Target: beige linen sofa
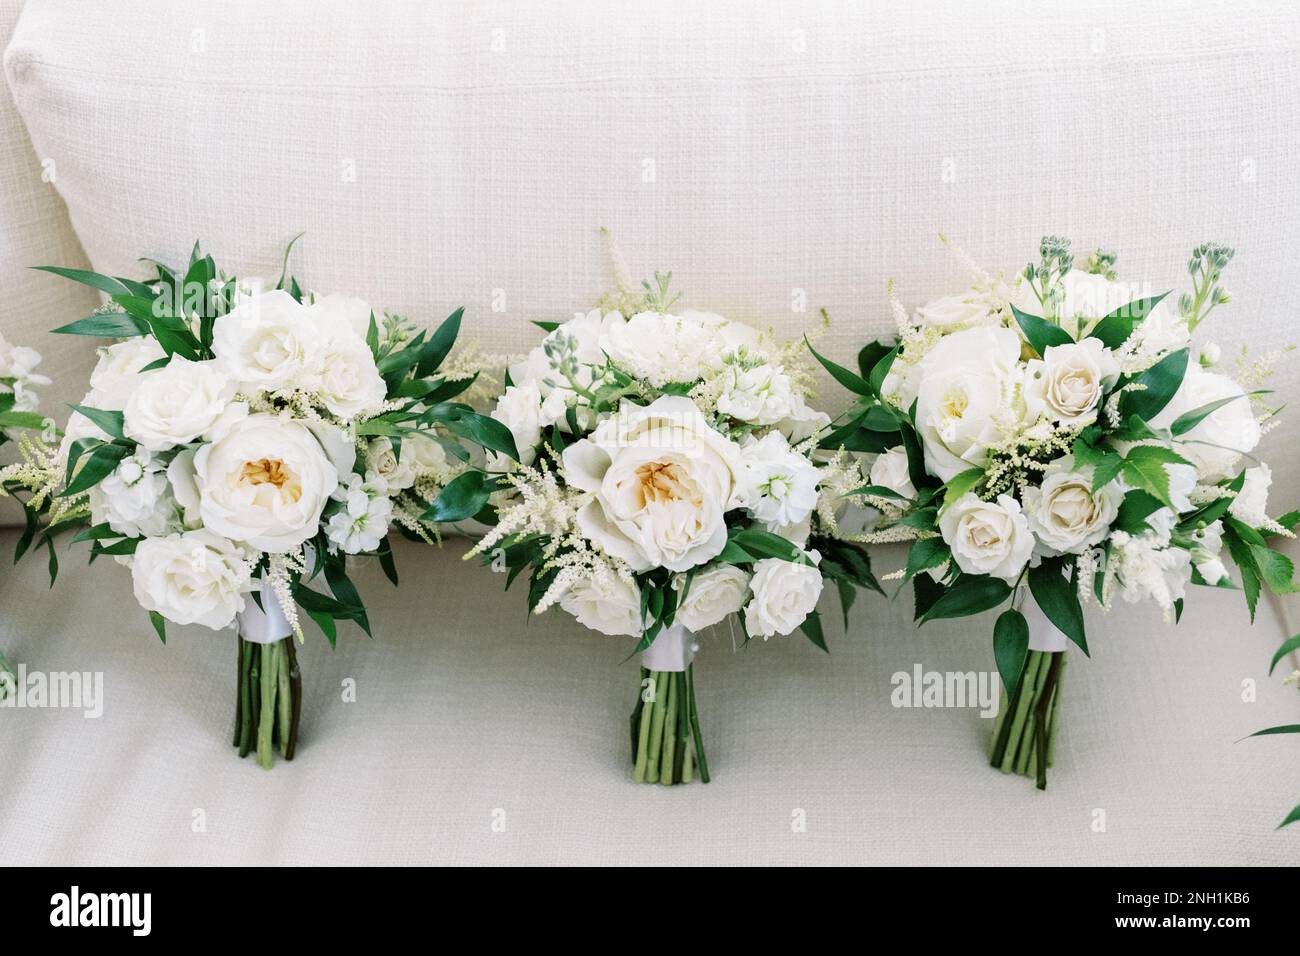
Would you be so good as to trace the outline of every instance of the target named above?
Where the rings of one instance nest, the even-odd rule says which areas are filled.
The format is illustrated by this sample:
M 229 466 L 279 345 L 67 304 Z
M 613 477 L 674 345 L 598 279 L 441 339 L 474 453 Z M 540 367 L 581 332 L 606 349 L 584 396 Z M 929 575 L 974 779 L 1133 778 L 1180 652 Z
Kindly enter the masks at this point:
M 943 230 L 990 270 L 1021 268 L 1044 232 L 1072 236 L 1079 252 L 1115 247 L 1123 276 L 1181 291 L 1189 248 L 1211 238 L 1238 248 L 1226 280 L 1235 297 L 1203 331 L 1259 354 L 1296 339 L 1300 249 L 1300 13 L 1290 4 L 974 3 L 410 3 L 0 0 L 6 91 L 0 93 L 0 332 L 45 354 L 44 408 L 58 416 L 84 392 L 92 343 L 46 333 L 94 308 L 95 294 L 26 267 L 51 263 L 137 276 L 140 256 L 179 261 L 196 239 L 239 274 L 275 274 L 286 240 L 303 231 L 293 268 L 314 289 L 352 293 L 429 323 L 465 305 L 467 337 L 494 354 L 524 351 L 537 334 L 529 319 L 562 319 L 591 304 L 611 280 L 596 227 L 612 230 L 636 274 L 669 268 L 690 303 L 796 335 L 832 319 L 820 345 L 840 361 L 890 328 L 886 279 L 913 305 L 959 286 L 962 266 L 937 240 Z M 560 613 L 528 621 L 522 596 L 462 556 L 463 539 L 435 549 L 400 548 L 398 591 L 372 566 L 357 571 L 377 637 L 347 631 L 334 652 L 314 633 L 302 651 L 307 702 L 299 757 L 266 773 L 230 749 L 234 651 L 231 635 L 180 627 L 160 646 L 121 568 L 68 549 L 53 592 L 41 558 L 0 569 L 0 649 L 33 670 L 103 672 L 103 716 L 72 710 L 0 709 L 0 858 L 10 863 L 829 863 L 1246 864 L 1294 862 L 1300 829 L 1272 829 L 1300 797 L 1300 748 L 1288 737 L 1234 742 L 1255 729 L 1300 718 L 1300 695 L 1266 673 L 1273 650 L 1300 625 L 1300 602 L 1265 599 L 1252 629 L 1238 594 L 1201 590 L 1176 629 L 1144 606 L 1090 619 L 1092 659 L 1072 661 L 1056 768 L 1045 794 L 984 764 L 990 722 L 971 709 L 896 708 L 890 700 L 895 672 L 991 670 L 990 619 L 911 627 L 910 599 L 861 598 L 846 629 L 828 612 L 829 657 L 795 636 L 734 650 L 730 631 L 704 635 L 697 676 L 714 783 L 669 789 L 631 784 L 625 723 L 635 682 L 626 642 L 586 632 Z M 1265 438 L 1277 505 L 1300 505 L 1300 446 L 1285 428 Z M 1300 359 L 1283 360 L 1274 384 L 1284 402 L 1300 399 Z M 0 557 L 12 552 L 17 511 L 0 502 Z M 833 412 L 843 397 L 826 387 L 819 404 Z M 901 561 L 887 548 L 875 557 L 882 572 Z

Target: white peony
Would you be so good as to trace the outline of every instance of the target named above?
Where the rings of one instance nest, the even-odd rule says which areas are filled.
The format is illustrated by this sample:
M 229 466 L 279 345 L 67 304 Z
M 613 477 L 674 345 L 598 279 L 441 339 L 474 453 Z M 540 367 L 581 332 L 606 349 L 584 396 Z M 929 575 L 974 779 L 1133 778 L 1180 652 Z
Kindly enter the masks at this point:
M 643 631 L 640 608 L 640 594 L 635 584 L 631 581 L 610 573 L 599 573 L 592 577 L 581 579 L 571 586 L 560 599 L 560 606 L 586 627 L 611 636 L 640 636 Z
M 348 333 L 332 336 L 325 341 L 319 374 L 310 383 L 304 378 L 300 383 L 301 387 L 313 386 L 321 401 L 331 413 L 342 419 L 351 419 L 381 409 L 387 397 L 387 387 L 379 372 L 369 346 L 364 341 Z
M 869 484 L 889 489 L 909 499 L 916 499 L 917 491 L 911 480 L 907 453 L 901 448 L 892 448 L 878 455 L 871 467 L 869 474 Z
M 1123 500 L 1124 492 L 1117 482 L 1111 481 L 1096 492 L 1092 490 L 1093 473 L 1091 467 L 1073 471 L 1073 459 L 1067 456 L 1049 466 L 1039 487 L 1027 487 L 1023 493 L 1024 512 L 1030 527 L 1038 539 L 1041 552 L 1049 555 L 1080 554 L 1104 540 Z
M 1245 470 L 1242 488 L 1230 505 L 1228 510 L 1231 515 L 1249 526 L 1257 528 L 1266 527 L 1271 523 L 1267 513 L 1268 496 L 1272 481 L 1271 469 L 1266 463 Z
M 330 337 L 317 328 L 308 309 L 283 290 L 276 290 L 249 297 L 214 324 L 213 350 L 218 360 L 243 393 L 250 393 L 298 388 L 313 389 L 322 369 L 323 347 Z
M 716 364 L 720 359 L 723 346 L 722 325 L 706 321 L 703 314 L 676 315 L 664 313 L 642 312 L 624 321 L 612 323 L 605 335 L 605 349 L 610 358 L 632 375 L 656 386 L 693 381 L 702 377 L 704 370 Z
M 797 408 L 793 383 L 782 367 L 765 364 L 749 367 L 741 360 L 726 362 L 721 376 L 722 390 L 717 401 L 717 412 L 740 421 L 758 425 L 772 425 L 791 418 L 797 411 L 804 412 L 807 407 Z
M 969 493 L 946 507 L 938 519 L 943 540 L 950 546 L 955 562 L 962 571 L 969 574 L 985 574 L 1013 582 L 1025 567 L 1033 550 L 1035 541 L 1019 502 L 1004 493 L 993 502 L 982 501 L 974 493 Z
M 718 565 L 701 571 L 694 576 L 687 587 L 685 574 L 673 578 L 673 587 L 680 594 L 686 588 L 685 598 L 681 599 L 675 614 L 675 623 L 683 626 L 692 631 L 698 631 L 721 622 L 729 615 L 740 611 L 749 589 L 749 574 L 734 565 Z
M 578 529 L 598 548 L 627 562 L 636 572 L 660 567 L 682 572 L 716 557 L 725 546 L 727 534 L 724 513 L 742 502 L 746 473 L 740 447 L 711 427 L 690 398 L 664 395 L 645 408 L 626 401 L 617 413 L 602 420 L 588 438 L 566 447 L 561 458 L 569 484 L 593 496 L 577 513 Z
M 983 327 L 948 335 L 926 354 L 917 367 L 917 426 L 923 443 L 927 470 L 945 481 L 966 469 L 985 465 L 989 446 L 1003 437 L 1002 429 L 1023 420 L 1023 409 L 1016 398 L 1021 374 L 1018 364 L 1021 349 L 1019 336 L 1010 329 Z
M 343 508 L 330 516 L 326 525 L 326 533 L 331 544 L 349 554 L 374 551 L 388 532 L 392 516 L 392 500 L 385 495 L 383 483 L 373 473 L 365 477 L 355 474 L 349 476 L 346 484 L 340 484 L 331 497 L 343 503 Z
M 796 630 L 816 607 L 824 584 L 822 575 L 815 565 L 821 557 L 814 551 L 807 554 L 813 563 L 796 563 L 776 558 L 763 559 L 753 564 L 754 573 L 750 583 L 752 598 L 744 609 L 745 627 L 750 636 L 760 636 L 765 639 L 775 635 L 786 635 Z
M 1081 427 L 1094 422 L 1104 391 L 1115 383 L 1120 371 L 1118 363 L 1111 352 L 1096 338 L 1087 338 L 1080 342 L 1048 347 L 1042 359 L 1032 360 L 1027 364 L 1024 391 L 1029 418 L 1033 419 L 1042 414 L 1063 425 Z
M 253 414 L 236 424 L 220 439 L 199 449 L 193 461 L 203 524 L 216 533 L 266 552 L 279 553 L 291 550 L 317 533 L 321 512 L 339 483 L 339 473 L 311 432 L 302 425 L 267 414 Z
M 124 434 L 150 451 L 159 452 L 190 442 L 209 431 L 232 402 L 235 392 L 235 384 L 218 364 L 212 361 L 194 362 L 174 354 L 166 366 L 139 375 L 124 408 Z
M 1198 364 L 1190 363 L 1179 388 L 1166 406 L 1148 423 L 1154 428 L 1169 428 L 1178 417 L 1212 402 L 1224 399 L 1232 399 L 1209 415 L 1189 431 L 1180 436 L 1177 452 L 1196 466 L 1202 481 L 1215 481 L 1229 476 L 1243 454 L 1249 454 L 1260 441 L 1261 431 L 1249 399 L 1240 385 L 1226 376 L 1202 369 Z
M 245 605 L 244 592 L 250 589 L 252 563 L 249 555 L 233 543 L 205 529 L 157 538 L 147 538 L 137 546 L 132 567 L 134 595 L 145 610 L 155 611 L 176 624 L 199 624 L 215 630 L 229 626 Z
M 138 451 L 119 462 L 115 469 L 90 490 L 89 499 L 94 524 L 107 523 L 115 532 L 130 537 L 157 537 L 177 529 L 177 505 L 169 490 L 167 475 L 161 463 L 146 451 Z
M 112 403 L 109 407 L 115 409 L 123 408 L 131 394 L 139 384 L 140 371 L 146 366 L 166 357 L 166 353 L 156 339 L 151 336 L 139 336 L 99 349 L 99 359 L 90 377 L 91 388 L 103 395 L 110 396 Z
M 365 468 L 368 473 L 374 473 L 388 491 L 397 492 L 410 487 L 416 481 L 416 464 L 411 455 L 412 450 L 404 439 L 402 443 L 400 456 L 396 453 L 390 440 L 385 437 L 378 437 L 368 442 L 365 452 Z
M 821 475 L 817 467 L 806 457 L 793 451 L 781 433 L 773 430 L 759 440 L 749 435 L 741 447 L 745 484 L 743 495 L 748 513 L 771 530 L 799 524 L 807 519 L 817 504 L 817 488 Z

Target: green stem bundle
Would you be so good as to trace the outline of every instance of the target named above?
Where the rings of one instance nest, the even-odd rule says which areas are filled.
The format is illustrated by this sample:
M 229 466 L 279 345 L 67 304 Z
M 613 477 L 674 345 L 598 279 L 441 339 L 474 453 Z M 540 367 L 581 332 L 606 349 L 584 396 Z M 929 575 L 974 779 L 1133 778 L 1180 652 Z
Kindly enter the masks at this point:
M 1061 684 L 1066 661 L 1065 652 L 1029 651 L 1018 685 L 1010 695 L 1003 687 L 998 716 L 995 721 L 990 764 L 1006 773 L 1014 772 L 1034 778 L 1038 789 L 1047 789 L 1047 770 L 1054 762 L 1055 740 L 1060 721 Z
M 692 782 L 697 772 L 700 780 L 707 784 L 710 778 L 700 730 L 693 678 L 693 664 L 684 671 L 651 671 L 644 667 L 640 668 L 641 688 L 630 722 L 634 780 L 639 783 L 679 784 Z
M 293 760 L 301 712 L 301 678 L 292 636 L 269 644 L 250 642 L 239 636 L 238 641 L 238 672 L 235 727 L 233 743 L 238 749 L 241 759 L 254 749 L 259 766 L 270 770 L 274 760 L 274 750 L 277 744 L 284 759 Z

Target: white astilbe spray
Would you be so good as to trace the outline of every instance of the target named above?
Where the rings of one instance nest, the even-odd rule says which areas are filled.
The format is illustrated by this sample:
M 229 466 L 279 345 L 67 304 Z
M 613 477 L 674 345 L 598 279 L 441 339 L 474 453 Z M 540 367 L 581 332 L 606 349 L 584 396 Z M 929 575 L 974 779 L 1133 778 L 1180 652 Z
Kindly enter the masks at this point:
M 48 501 L 51 526 L 89 515 L 89 492 L 63 497 L 57 496 L 65 475 L 65 469 L 59 458 L 58 449 L 46 443 L 38 436 L 22 432 L 18 439 L 18 450 L 22 460 L 0 469 L 0 497 L 7 497 L 9 493 L 5 486 L 11 483 L 31 493 L 24 505 L 33 513 L 38 512 Z
M 306 573 L 307 565 L 304 546 L 300 546 L 296 551 L 268 555 L 268 568 L 266 574 L 286 620 L 290 627 L 293 635 L 300 645 L 306 642 L 300 623 L 297 607 L 293 597 L 291 583 L 292 575 Z
M 503 478 L 513 491 L 513 503 L 499 505 L 497 525 L 465 555 L 465 559 L 487 552 L 512 535 L 540 534 L 551 540 L 547 549 L 558 549 L 563 540 L 576 534 L 576 514 L 583 494 L 564 485 L 562 473 L 556 473 L 543 457 L 537 466 L 520 467 Z

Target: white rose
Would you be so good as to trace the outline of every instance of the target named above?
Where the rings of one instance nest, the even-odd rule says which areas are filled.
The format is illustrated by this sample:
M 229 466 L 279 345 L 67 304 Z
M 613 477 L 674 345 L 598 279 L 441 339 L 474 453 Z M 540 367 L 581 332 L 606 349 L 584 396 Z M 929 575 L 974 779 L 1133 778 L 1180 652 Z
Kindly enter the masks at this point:
M 918 308 L 912 318 L 917 327 L 936 329 L 946 333 L 989 323 L 992 318 L 987 303 L 972 292 L 961 295 L 946 296 L 932 301 Z
M 1094 421 L 1104 390 L 1114 384 L 1119 374 L 1119 365 L 1113 355 L 1097 338 L 1087 338 L 1080 342 L 1048 347 L 1042 360 L 1031 360 L 1027 365 L 1024 390 L 1030 419 L 1044 413 L 1053 420 L 1067 426 L 1084 426 Z
M 760 425 L 776 424 L 791 417 L 796 409 L 793 382 L 780 366 L 765 364 L 747 368 L 742 361 L 730 361 L 725 364 L 721 377 L 722 391 L 716 404 L 719 413 L 744 422 Z
M 213 361 L 194 362 L 174 354 L 167 366 L 139 375 L 124 409 L 124 433 L 150 451 L 157 452 L 190 442 L 212 428 L 234 397 L 235 385 L 222 368 Z
M 916 499 L 917 491 L 911 480 L 907 453 L 902 448 L 892 448 L 878 455 L 871 467 L 869 475 L 870 484 L 889 489 L 909 499 Z
M 383 483 L 386 489 L 394 492 L 404 490 L 414 484 L 416 477 L 416 464 L 412 459 L 405 438 L 402 443 L 400 459 L 390 440 L 384 436 L 372 440 L 368 443 L 365 453 L 365 471 L 375 474 Z
M 602 313 L 596 309 L 560 325 L 546 336 L 542 344 L 531 351 L 523 362 L 509 366 L 510 381 L 515 385 L 522 385 L 532 382 L 536 383 L 545 397 L 558 391 L 562 413 L 564 403 L 576 400 L 576 395 L 567 380 L 559 374 L 550 355 L 562 338 L 572 345 L 577 367 L 575 376 L 578 386 L 585 389 L 593 384 L 593 366 L 603 366 L 606 360 L 605 347 L 608 330 L 625 320 L 618 312 Z
M 759 440 L 749 435 L 741 448 L 745 479 L 744 496 L 747 511 L 770 530 L 798 524 L 807 519 L 817 504 L 817 486 L 821 477 L 819 470 L 809 459 L 793 451 L 781 433 L 773 430 Z
M 402 444 L 402 457 L 404 461 L 409 461 L 415 469 L 417 476 L 430 473 L 438 473 L 446 469 L 448 464 L 446 451 L 435 439 L 423 433 L 404 436 Z
M 739 612 L 748 593 L 749 575 L 734 565 L 718 565 L 696 573 L 687 587 L 685 574 L 673 578 L 673 587 L 680 594 L 686 588 L 685 600 L 680 598 L 674 621 L 692 631 L 699 631 L 722 621 L 730 614 Z
M 249 393 L 297 388 L 314 389 L 322 367 L 323 346 L 330 337 L 314 326 L 308 309 L 283 290 L 276 290 L 249 297 L 214 324 L 213 350 L 218 360 L 242 392 Z
M 1269 522 L 1267 511 L 1268 496 L 1272 481 L 1271 468 L 1266 464 L 1262 464 L 1246 469 L 1242 488 L 1230 505 L 1228 510 L 1231 515 L 1249 526 L 1258 528 L 1267 526 Z
M 961 498 L 945 508 L 939 519 L 940 529 L 944 540 L 951 548 L 954 560 L 962 571 L 969 574 L 985 574 L 1013 582 L 1025 566 L 1033 550 L 1035 541 L 1019 502 L 1005 493 L 993 502 L 984 502 L 971 492 Z
M 807 553 L 813 564 L 796 563 L 776 558 L 763 559 L 754 564 L 754 573 L 749 585 L 753 596 L 744 609 L 745 627 L 750 636 L 761 636 L 765 639 L 775 635 L 787 635 L 796 630 L 816 607 L 824 584 L 822 576 L 815 564 L 821 558 L 816 551 Z
M 324 346 L 321 369 L 313 384 L 322 402 L 330 412 L 342 419 L 352 419 L 363 413 L 379 409 L 387 398 L 387 386 L 379 372 L 369 346 L 349 334 L 328 338 Z
M 233 543 L 205 529 L 143 540 L 135 552 L 132 570 L 135 598 L 144 609 L 157 612 L 178 625 L 199 624 L 215 630 L 229 626 L 245 605 L 244 592 L 250 589 L 251 563 L 247 554 Z
M 1096 491 L 1092 490 L 1093 471 L 1090 467 L 1073 471 L 1073 460 L 1068 457 L 1049 467 L 1040 486 L 1026 488 L 1023 493 L 1025 514 L 1031 529 L 1038 538 L 1041 552 L 1050 555 L 1070 553 L 1079 554 L 1105 540 L 1125 494 L 1117 483 L 1112 481 Z
M 1195 465 L 1203 481 L 1215 481 L 1229 476 L 1242 455 L 1250 453 L 1260 441 L 1261 431 L 1249 399 L 1240 385 L 1227 376 L 1204 370 L 1195 364 L 1189 364 L 1180 387 L 1165 407 L 1148 423 L 1154 428 L 1169 428 L 1180 415 L 1218 400 L 1233 399 L 1217 409 L 1180 437 L 1181 441 L 1177 448 L 1178 453 Z
M 266 552 L 279 553 L 291 550 L 317 533 L 322 510 L 339 483 L 339 474 L 312 433 L 299 424 L 266 414 L 253 414 L 240 422 L 218 441 L 201 447 L 193 459 L 203 525 L 219 534 Z
M 540 386 L 535 380 L 509 386 L 498 399 L 491 416 L 506 426 L 512 434 L 521 464 L 530 465 L 535 460 L 536 448 L 542 439 L 543 416 L 543 398 Z M 509 461 L 505 456 L 497 455 L 493 459 L 495 467 L 505 467 Z
M 1151 297 L 1150 291 L 1139 284 L 1113 281 L 1102 276 L 1079 270 L 1070 270 L 1061 280 L 1064 297 L 1057 310 L 1062 325 L 1074 333 L 1091 322 L 1100 319 L 1137 300 Z M 1188 335 L 1186 324 L 1162 301 L 1152 309 L 1136 328 L 1159 351 L 1175 348 L 1186 342 Z M 1045 311 L 1028 282 L 1020 282 L 1009 299 L 1023 312 L 1041 316 Z
M 338 294 L 315 296 L 306 308 L 307 319 L 327 336 L 345 335 L 365 342 L 373 312 L 370 305 L 361 299 Z
M 113 530 L 128 537 L 157 537 L 176 529 L 177 505 L 170 493 L 167 476 L 160 462 L 147 452 L 138 452 L 123 459 L 114 470 L 90 490 L 89 500 L 94 524 L 107 523 Z
M 636 572 L 662 567 L 672 571 L 686 571 L 719 555 L 726 543 L 725 511 L 739 505 L 744 489 L 744 464 L 739 447 L 708 424 L 692 401 L 682 396 L 663 396 L 645 408 L 626 401 L 618 413 L 603 419 L 589 437 L 565 448 L 562 458 L 569 484 L 593 496 L 577 513 L 579 530 L 600 549 L 627 562 Z
M 923 442 L 927 471 L 946 481 L 964 470 L 985 465 L 989 446 L 1004 436 L 1000 426 L 1020 422 L 1024 410 L 1014 402 L 1021 373 L 1018 364 L 1021 346 L 1018 334 L 1007 328 L 981 327 L 947 336 L 926 354 L 918 366 L 917 425 Z
M 60 469 L 65 468 L 71 447 L 76 441 L 85 438 L 92 438 L 104 441 L 112 439 L 89 419 L 78 412 L 72 411 L 63 430 L 63 435 L 58 452 L 58 461 Z M 106 410 L 121 410 L 121 404 L 115 404 L 112 395 L 93 390 L 85 395 L 79 404 L 84 407 Z
M 102 394 L 112 396 L 115 400 L 112 408 L 122 409 L 139 383 L 139 375 L 142 368 L 166 357 L 166 353 L 156 339 L 150 336 L 138 336 L 99 350 L 99 359 L 90 377 L 91 388 Z
M 640 636 L 643 632 L 640 610 L 640 595 L 635 583 L 613 574 L 601 573 L 589 578 L 581 579 L 568 589 L 560 599 L 560 606 L 585 627 L 612 636 Z
M 365 477 L 354 474 L 349 477 L 346 484 L 340 484 L 331 497 L 343 503 L 343 508 L 331 515 L 326 525 L 327 538 L 333 545 L 350 554 L 374 551 L 388 532 L 392 516 L 392 502 L 384 493 L 384 488 L 373 473 Z
M 831 420 L 829 415 L 808 406 L 802 396 L 795 394 L 792 399 L 790 413 L 776 424 L 777 429 L 783 433 L 792 444 L 797 444 L 819 433 L 829 425 Z
M 1168 542 L 1178 521 L 1179 515 L 1190 511 L 1192 507 L 1190 496 L 1197 482 L 1197 472 L 1193 466 L 1173 463 L 1166 463 L 1163 467 L 1168 477 L 1169 485 L 1169 498 L 1175 508 L 1162 507 L 1146 517 L 1145 522 L 1163 543 Z M 1133 489 L 1121 480 L 1120 485 L 1126 492 Z

